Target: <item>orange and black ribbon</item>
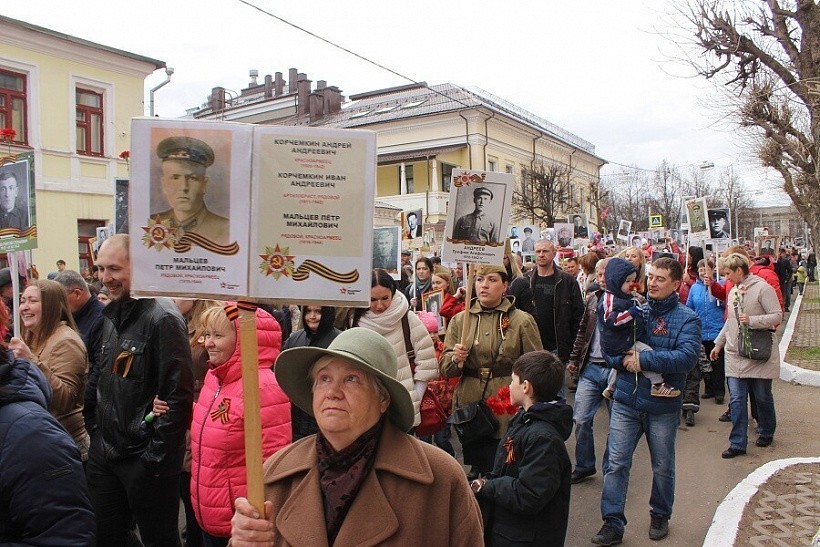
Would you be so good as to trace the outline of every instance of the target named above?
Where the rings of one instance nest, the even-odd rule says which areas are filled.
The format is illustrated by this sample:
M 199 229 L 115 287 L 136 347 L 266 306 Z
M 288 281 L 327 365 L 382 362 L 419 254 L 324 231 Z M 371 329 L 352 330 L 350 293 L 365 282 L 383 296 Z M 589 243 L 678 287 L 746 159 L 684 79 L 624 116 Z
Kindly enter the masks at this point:
M 509 465 L 515 462 L 515 456 L 512 437 L 507 437 L 503 444 L 507 454 L 506 457 L 505 464 Z
M 122 373 L 122 377 L 126 378 L 129 372 L 133 362 L 134 357 L 134 353 L 127 351 L 122 351 L 115 359 L 113 365 L 113 371 L 115 374 L 119 374 L 119 369 L 121 365 L 125 367 Z
M 210 414 L 211 420 L 220 420 L 224 424 L 230 420 L 229 415 L 229 411 L 231 404 L 231 398 L 223 398 L 216 410 L 212 411 Z

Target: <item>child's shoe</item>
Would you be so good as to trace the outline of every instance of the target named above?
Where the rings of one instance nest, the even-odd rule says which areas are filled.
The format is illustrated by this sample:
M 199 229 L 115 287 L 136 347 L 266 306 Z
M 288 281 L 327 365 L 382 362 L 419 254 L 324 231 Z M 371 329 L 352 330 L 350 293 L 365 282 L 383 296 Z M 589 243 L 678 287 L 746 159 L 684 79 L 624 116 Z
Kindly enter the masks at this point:
M 651 390 L 651 395 L 656 397 L 671 398 L 675 398 L 681 395 L 681 391 L 677 389 L 665 382 L 661 383 L 653 384 Z

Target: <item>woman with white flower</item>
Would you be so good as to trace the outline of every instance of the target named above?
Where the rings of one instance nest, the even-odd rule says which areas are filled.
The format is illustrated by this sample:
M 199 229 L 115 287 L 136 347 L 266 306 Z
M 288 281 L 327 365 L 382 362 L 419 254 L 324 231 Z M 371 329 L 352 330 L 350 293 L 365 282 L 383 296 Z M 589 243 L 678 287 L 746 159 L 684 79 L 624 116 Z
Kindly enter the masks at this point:
M 748 417 L 747 396 L 751 391 L 755 395 L 758 412 L 758 438 L 755 443 L 759 448 L 771 445 L 776 426 L 776 417 L 772 389 L 772 380 L 779 377 L 780 356 L 774 330 L 782 319 L 780 305 L 775 292 L 765 280 L 749 272 L 750 264 L 748 257 L 738 253 L 732 253 L 723 260 L 723 273 L 734 286 L 727 298 L 728 316 L 710 354 L 710 360 L 717 360 L 721 351 L 725 349 L 725 368 L 730 394 L 730 412 L 733 424 L 729 439 L 730 447 L 722 453 L 722 458 L 733 458 L 746 453 Z M 741 356 L 739 350 L 740 337 L 749 337 L 748 329 L 770 330 L 773 338 L 771 354 L 766 362 Z

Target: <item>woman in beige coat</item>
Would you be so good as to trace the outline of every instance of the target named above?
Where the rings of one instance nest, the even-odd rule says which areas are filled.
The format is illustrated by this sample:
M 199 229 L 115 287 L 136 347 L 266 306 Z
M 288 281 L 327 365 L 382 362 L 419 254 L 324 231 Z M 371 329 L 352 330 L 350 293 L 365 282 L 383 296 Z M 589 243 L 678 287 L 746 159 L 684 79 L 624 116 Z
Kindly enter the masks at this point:
M 734 285 L 727 298 L 728 316 L 709 358 L 716 361 L 721 350 L 725 351 L 725 370 L 730 393 L 730 412 L 733 424 L 729 439 L 730 447 L 722 453 L 722 458 L 733 458 L 746 453 L 748 418 L 747 396 L 751 391 L 755 395 L 758 417 L 758 438 L 755 443 L 757 447 L 766 447 L 772 443 L 776 425 L 776 417 L 772 389 L 772 380 L 779 377 L 780 359 L 775 329 L 782 320 L 781 308 L 775 291 L 765 280 L 749 272 L 749 259 L 742 254 L 732 253 L 723 260 L 723 273 Z M 745 325 L 752 329 L 770 330 L 773 338 L 771 354 L 767 362 L 745 358 L 739 354 L 738 343 L 741 330 L 740 325 Z
M 87 460 L 90 439 L 85 427 L 82 413 L 84 393 L 88 370 L 87 352 L 72 316 L 65 291 L 61 284 L 48 280 L 38 280 L 30 283 L 23 292 L 19 309 L 22 326 L 22 338 L 12 338 L 9 345 L 16 357 L 26 359 L 37 365 L 48 381 L 53 392 L 49 410 L 73 438 L 79 449 L 83 463 Z
M 481 514 L 457 461 L 441 450 L 407 435 L 415 413 L 408 391 L 397 379 L 397 359 L 388 342 L 381 336 L 365 328 L 353 328 L 339 334 L 327 349 L 316 347 L 296 347 L 280 353 L 274 368 L 278 383 L 296 406 L 316 417 L 319 432 L 277 452 L 264 463 L 265 518 L 242 497 L 236 500 L 231 533 L 231 546 L 242 547 L 257 545 L 294 546 L 471 546 L 482 545 Z

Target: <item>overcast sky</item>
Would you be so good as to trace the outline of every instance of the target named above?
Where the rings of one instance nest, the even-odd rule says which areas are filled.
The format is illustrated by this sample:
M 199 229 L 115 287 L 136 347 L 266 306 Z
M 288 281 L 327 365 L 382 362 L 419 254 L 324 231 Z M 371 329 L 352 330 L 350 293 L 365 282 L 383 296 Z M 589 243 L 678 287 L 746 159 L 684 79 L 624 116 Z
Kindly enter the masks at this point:
M 653 170 L 665 159 L 684 173 L 705 161 L 716 164 L 707 176 L 715 177 L 730 166 L 741 175 L 760 205 L 787 203 L 777 173 L 756 168 L 755 157 L 736 140 L 735 128 L 719 121 L 712 84 L 686 75 L 692 71 L 669 59 L 674 50 L 666 39 L 665 11 L 671 1 L 568 2 L 561 0 L 416 0 L 412 2 L 369 0 L 294 2 L 247 0 L 257 6 L 413 80 L 436 84 L 448 82 L 483 88 L 558 125 L 593 143 L 599 156 L 612 163 L 602 170 L 605 176 L 621 169 L 619 164 Z M 187 108 L 203 104 L 214 85 L 237 91 L 249 84 L 248 69 L 258 69 L 260 77 L 297 68 L 315 82 L 321 79 L 342 88 L 344 95 L 409 83 L 406 79 L 363 61 L 236 0 L 101 1 L 57 2 L 50 0 L 27 0 L 0 4 L 1 14 L 71 35 L 164 61 L 175 70 L 171 83 L 155 93 L 155 112 L 162 116 L 182 116 Z M 159 71 L 146 80 L 147 90 L 164 80 L 165 72 Z

